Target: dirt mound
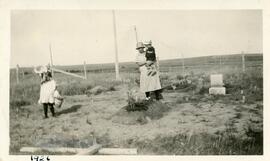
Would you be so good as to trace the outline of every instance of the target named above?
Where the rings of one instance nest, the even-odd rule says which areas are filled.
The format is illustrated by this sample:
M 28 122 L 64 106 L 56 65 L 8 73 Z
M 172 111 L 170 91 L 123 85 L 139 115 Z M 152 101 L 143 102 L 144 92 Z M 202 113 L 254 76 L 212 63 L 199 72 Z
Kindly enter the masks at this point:
M 101 86 L 97 86 L 91 89 L 86 91 L 86 94 L 89 95 L 97 95 L 101 93 L 102 93 L 102 92 L 107 90 L 105 87 Z
M 144 105 L 147 106 L 146 110 L 134 111 L 129 111 L 127 110 L 127 106 L 124 107 L 120 110 L 112 117 L 112 121 L 115 123 L 125 124 L 126 125 L 145 124 L 151 121 L 152 120 L 160 119 L 161 118 L 165 115 L 168 110 L 169 112 L 170 107 L 163 103 L 159 101 L 152 101 Z
M 150 117 L 152 119 L 158 119 L 162 118 L 167 111 L 169 111 L 170 108 L 166 104 L 159 101 L 154 101 L 148 105 L 148 107 L 147 111 L 145 111 L 146 116 Z

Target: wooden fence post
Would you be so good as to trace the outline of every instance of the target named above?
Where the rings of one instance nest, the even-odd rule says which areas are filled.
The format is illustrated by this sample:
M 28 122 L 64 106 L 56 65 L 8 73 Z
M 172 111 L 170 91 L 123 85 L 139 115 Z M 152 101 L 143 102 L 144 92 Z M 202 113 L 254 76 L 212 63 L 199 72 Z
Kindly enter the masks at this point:
M 22 79 L 24 79 L 25 74 L 23 68 L 21 71 L 22 75 Z
M 86 62 L 84 60 L 84 71 L 85 79 L 87 79 L 87 73 L 86 66 Z
M 242 72 L 245 73 L 245 55 L 243 51 L 242 54 Z
M 183 54 L 181 54 L 182 58 L 182 74 L 185 75 L 185 65 L 184 58 Z
M 115 68 L 116 76 L 116 80 L 120 80 L 119 69 L 118 54 L 118 49 L 117 38 L 116 23 L 115 12 L 114 10 L 112 11 L 113 17 L 113 25 L 114 29 L 113 27 L 114 31 L 113 29 L 114 33 L 114 37 L 115 53 Z
M 50 67 L 53 68 L 53 57 L 52 53 L 51 44 L 49 44 L 50 52 Z M 51 76 L 54 76 L 54 72 L 53 69 L 51 74 L 53 75 Z
M 220 74 L 222 71 L 222 56 L 219 56 L 219 68 L 220 72 L 219 70 Z
M 16 70 L 16 81 L 18 85 L 19 83 L 19 65 L 17 63 Z
M 136 26 L 134 26 L 135 35 L 136 41 L 137 44 L 138 42 L 138 38 Z

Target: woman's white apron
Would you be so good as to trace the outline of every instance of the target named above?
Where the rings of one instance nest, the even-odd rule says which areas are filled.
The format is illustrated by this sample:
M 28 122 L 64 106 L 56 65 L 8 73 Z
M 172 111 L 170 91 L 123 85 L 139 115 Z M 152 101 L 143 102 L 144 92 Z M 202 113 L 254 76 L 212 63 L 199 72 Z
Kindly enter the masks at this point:
M 153 76 L 150 75 L 149 77 L 147 74 L 147 69 L 145 65 L 144 65 L 139 68 L 140 72 L 140 88 L 141 92 L 148 92 L 155 91 L 161 89 L 161 86 L 159 76 L 159 72 L 157 72 L 157 74 Z M 146 61 L 145 55 L 143 54 L 138 54 L 137 57 L 136 61 L 138 62 L 142 62 Z

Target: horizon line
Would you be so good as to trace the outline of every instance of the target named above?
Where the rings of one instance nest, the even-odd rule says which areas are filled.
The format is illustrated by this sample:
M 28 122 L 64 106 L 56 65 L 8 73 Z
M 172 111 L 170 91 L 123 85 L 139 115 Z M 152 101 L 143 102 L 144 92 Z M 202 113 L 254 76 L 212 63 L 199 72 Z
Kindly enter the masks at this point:
M 243 53 L 237 53 L 233 54 L 229 54 L 217 55 L 211 55 L 197 56 L 183 57 L 185 58 L 184 59 L 195 58 L 207 57 L 220 56 L 227 56 L 240 55 Z M 102 65 L 109 64 L 113 64 L 116 62 L 107 62 L 105 63 L 95 63 L 87 64 L 86 62 L 86 65 Z M 55 66 L 78 66 L 83 65 L 83 63 L 81 64 L 75 64 L 63 65 L 57 64 L 59 65 L 52 65 Z M 248 55 L 255 54 L 259 55 L 263 55 L 263 52 L 254 52 L 250 53 L 244 53 L 242 54 Z M 172 60 L 176 60 L 180 59 L 179 60 L 183 59 L 183 58 L 166 58 L 168 59 L 164 58 L 166 59 L 160 59 L 160 61 Z M 31 68 L 36 66 L 34 65 L 31 65 L 27 66 L 18 66 L 21 68 Z M 122 63 L 130 63 L 134 61 L 121 61 L 123 62 L 119 62 L 119 64 Z M 15 69 L 16 67 L 16 66 L 15 67 L 11 67 L 8 69 Z M 49 61 L 48 64 L 50 64 Z

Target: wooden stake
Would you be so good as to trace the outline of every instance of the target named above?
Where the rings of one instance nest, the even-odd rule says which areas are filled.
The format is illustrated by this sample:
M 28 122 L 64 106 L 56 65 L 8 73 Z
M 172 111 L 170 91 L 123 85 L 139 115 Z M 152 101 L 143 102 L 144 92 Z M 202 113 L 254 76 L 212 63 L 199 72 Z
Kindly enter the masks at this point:
M 44 148 L 38 147 L 24 147 L 20 149 L 20 152 L 27 152 L 32 153 L 40 151 L 58 152 L 61 153 L 79 153 L 77 152 L 82 149 L 78 148 L 62 148 L 64 147 L 60 148 L 54 148 L 42 147 Z
M 137 155 L 138 152 L 137 149 L 133 148 L 134 149 L 122 148 L 102 148 L 102 145 L 98 144 L 95 144 L 88 148 L 70 148 L 60 147 L 56 148 L 50 147 L 22 147 L 20 150 L 20 152 L 25 152 L 32 153 L 45 151 L 63 153 L 75 153 L 78 155 L 92 155 L 98 152 L 98 154 L 105 155 Z
M 96 144 L 88 148 L 70 148 L 60 147 L 56 148 L 48 147 L 24 147 L 20 149 L 20 152 L 28 152 L 32 153 L 40 151 L 59 152 L 57 153 L 76 153 L 78 155 L 90 155 L 94 154 L 98 152 L 98 150 L 102 148 L 102 145 L 98 144 Z
M 101 148 L 98 152 L 98 154 L 105 155 L 137 155 L 137 149 L 133 149 L 117 148 Z
M 115 68 L 116 76 L 116 80 L 120 80 L 119 71 L 118 55 L 118 49 L 117 40 L 117 36 L 116 23 L 115 12 L 114 10 L 112 11 L 113 15 L 113 19 L 114 33 L 114 37 L 115 51 Z
M 78 151 L 77 155 L 92 155 L 98 152 L 102 147 L 103 146 L 99 144 L 95 144 L 93 145 L 89 148 L 85 149 L 82 149 Z

